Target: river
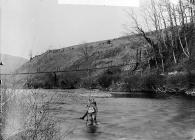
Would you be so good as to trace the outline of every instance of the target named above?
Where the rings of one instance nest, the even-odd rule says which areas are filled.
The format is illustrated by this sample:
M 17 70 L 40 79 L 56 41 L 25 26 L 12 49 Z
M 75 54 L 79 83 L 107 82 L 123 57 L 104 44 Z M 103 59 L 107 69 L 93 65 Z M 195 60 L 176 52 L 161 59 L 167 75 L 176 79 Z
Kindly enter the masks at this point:
M 57 98 L 56 102 L 53 102 L 50 106 L 50 114 L 57 119 L 58 124 L 60 129 L 61 138 L 65 140 L 191 140 L 195 135 L 195 100 L 188 99 L 184 99 L 180 97 L 173 97 L 166 99 L 135 98 L 111 98 L 95 97 L 98 107 L 99 111 L 97 117 L 99 124 L 95 132 L 91 133 L 87 128 L 84 120 L 77 119 L 84 114 L 86 110 L 85 105 L 87 102 L 87 96 L 80 96 L 86 93 L 77 94 L 77 91 L 69 92 L 64 91 L 55 93 Z

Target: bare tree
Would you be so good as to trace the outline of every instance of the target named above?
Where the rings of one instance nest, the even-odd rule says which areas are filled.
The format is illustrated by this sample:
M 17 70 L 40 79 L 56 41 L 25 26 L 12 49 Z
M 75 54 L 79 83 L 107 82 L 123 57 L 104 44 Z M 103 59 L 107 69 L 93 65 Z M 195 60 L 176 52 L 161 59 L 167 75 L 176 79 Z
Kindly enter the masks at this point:
M 169 0 L 163 0 L 157 1 L 151 0 L 150 6 L 144 10 L 144 15 L 143 19 L 145 20 L 145 25 L 141 22 L 138 21 L 137 15 L 133 12 L 128 12 L 128 17 L 135 23 L 133 28 L 136 33 L 141 35 L 149 45 L 147 53 L 150 56 L 147 58 L 155 59 L 157 69 L 161 68 L 163 73 L 168 65 L 166 61 L 170 61 L 168 58 L 172 59 L 173 64 L 178 64 L 184 58 L 189 61 L 192 56 L 192 51 L 195 38 L 194 39 L 195 31 L 194 32 L 195 26 L 194 22 L 195 18 L 195 2 L 192 0 L 187 0 L 185 1 L 179 0 L 179 3 L 177 5 L 171 4 Z M 144 26 L 148 27 L 148 30 L 144 30 Z
M 84 46 L 80 49 L 81 56 L 84 57 L 85 60 L 88 61 L 90 54 L 90 48 L 85 42 Z
M 32 50 L 30 50 L 29 55 L 29 57 L 30 61 L 31 61 L 33 57 Z

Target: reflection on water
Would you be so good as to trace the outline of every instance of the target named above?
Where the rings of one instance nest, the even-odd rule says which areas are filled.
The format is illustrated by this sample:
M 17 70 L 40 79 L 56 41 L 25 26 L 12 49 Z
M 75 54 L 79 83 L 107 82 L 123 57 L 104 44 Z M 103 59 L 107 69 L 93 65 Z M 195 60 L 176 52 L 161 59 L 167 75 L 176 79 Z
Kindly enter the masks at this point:
M 58 92 L 56 98 L 56 102 L 50 105 L 50 111 L 51 115 L 57 119 L 63 139 L 72 140 L 138 140 L 190 140 L 194 136 L 195 124 L 195 101 L 186 99 L 178 98 L 161 99 L 127 98 L 96 98 L 97 103 L 99 110 L 97 118 L 99 123 L 98 127 L 90 129 L 86 127 L 86 122 L 77 118 L 81 117 L 85 113 L 86 109 L 84 105 L 87 101 L 87 97 L 80 96 L 76 93 Z M 72 96 L 67 96 L 66 94 L 70 94 Z

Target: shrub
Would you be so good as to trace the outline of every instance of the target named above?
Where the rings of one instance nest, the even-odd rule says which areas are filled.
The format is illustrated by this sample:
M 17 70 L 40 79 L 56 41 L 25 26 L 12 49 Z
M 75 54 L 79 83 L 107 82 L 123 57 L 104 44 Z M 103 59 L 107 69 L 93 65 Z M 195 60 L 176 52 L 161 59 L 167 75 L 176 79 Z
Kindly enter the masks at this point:
M 57 76 L 52 73 L 48 73 L 46 74 L 38 74 L 25 83 L 24 87 L 31 88 L 35 88 L 35 89 L 39 88 L 43 88 L 50 89 L 54 87 L 56 87 L 59 85 L 57 84 L 58 82 Z
M 86 88 L 87 88 L 91 89 L 92 87 L 92 89 L 97 87 L 98 85 L 98 83 L 96 79 L 94 78 L 96 77 L 88 77 L 84 79 L 81 81 L 81 87 Z
M 77 73 L 71 72 L 73 73 L 68 73 L 61 75 L 60 76 L 59 85 L 60 83 L 60 88 L 67 89 L 73 89 L 77 88 L 78 85 L 81 80 L 79 76 L 80 75 L 75 74 Z
M 52 88 L 52 86 L 51 82 L 46 81 L 44 84 L 43 88 L 50 89 Z
M 167 86 L 173 88 L 184 88 L 188 86 L 188 78 L 187 74 L 177 74 L 175 75 L 168 75 L 166 81 Z
M 158 87 L 162 87 L 165 83 L 165 78 L 163 76 L 156 74 L 150 74 L 143 76 L 140 81 L 140 85 L 143 90 L 152 91 L 152 90 L 157 88 Z
M 191 70 L 190 73 L 187 74 L 188 86 L 188 88 L 195 88 L 195 70 Z
M 111 40 L 107 40 L 107 44 L 111 44 Z
M 126 90 L 128 91 L 132 91 L 134 89 L 138 89 L 140 86 L 140 76 L 136 75 L 132 75 L 124 79 L 125 85 Z
M 46 94 L 40 94 L 40 92 L 32 91 L 32 94 L 27 96 L 23 97 L 23 102 L 21 105 L 21 106 L 24 111 L 27 118 L 29 118 L 24 121 L 24 127 L 26 131 L 25 130 L 23 134 L 22 132 L 22 136 L 24 139 L 33 140 L 40 140 L 45 139 L 49 140 L 56 139 L 57 137 L 58 127 L 57 129 L 56 120 L 50 115 L 49 108 L 49 104 L 53 102 L 53 96 L 48 98 Z
M 106 88 L 108 88 L 111 84 L 112 86 L 112 82 L 116 82 L 120 80 L 120 75 L 121 71 L 120 68 L 116 67 L 112 68 L 110 68 L 105 71 L 98 79 L 98 82 L 101 87 Z
M 112 75 L 107 74 L 103 74 L 103 75 L 99 77 L 98 82 L 100 85 L 100 86 L 104 88 L 108 88 L 112 83 Z
M 105 72 L 107 74 L 113 74 L 111 75 L 116 74 L 120 74 L 121 73 L 121 69 L 118 67 L 110 67 L 112 68 L 108 68 Z

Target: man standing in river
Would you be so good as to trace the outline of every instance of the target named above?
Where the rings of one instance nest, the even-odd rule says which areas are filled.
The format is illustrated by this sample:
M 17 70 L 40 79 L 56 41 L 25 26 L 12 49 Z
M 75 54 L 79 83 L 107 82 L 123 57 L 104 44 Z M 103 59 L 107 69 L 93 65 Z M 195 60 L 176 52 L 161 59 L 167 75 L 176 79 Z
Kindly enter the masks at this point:
M 81 119 L 85 120 L 83 119 L 89 114 L 87 113 L 91 113 L 89 112 L 90 108 L 93 108 L 92 113 L 94 113 L 95 117 L 94 120 L 96 124 L 97 122 L 97 114 L 98 110 L 96 100 L 95 102 L 94 98 L 89 98 L 88 102 L 90 103 L 87 105 L 88 109 L 84 115 L 82 115 L 84 116 L 79 118 Z

